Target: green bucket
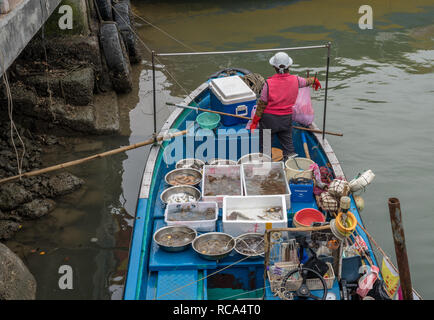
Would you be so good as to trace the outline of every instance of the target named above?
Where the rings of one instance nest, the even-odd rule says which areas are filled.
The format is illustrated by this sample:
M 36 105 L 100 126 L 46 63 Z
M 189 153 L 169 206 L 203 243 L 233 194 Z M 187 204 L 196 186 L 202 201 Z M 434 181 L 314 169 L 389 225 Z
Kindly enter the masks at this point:
M 205 112 L 200 114 L 199 114 L 196 119 L 197 122 L 202 129 L 211 129 L 211 130 L 217 127 L 220 122 L 221 118 L 219 114 Z

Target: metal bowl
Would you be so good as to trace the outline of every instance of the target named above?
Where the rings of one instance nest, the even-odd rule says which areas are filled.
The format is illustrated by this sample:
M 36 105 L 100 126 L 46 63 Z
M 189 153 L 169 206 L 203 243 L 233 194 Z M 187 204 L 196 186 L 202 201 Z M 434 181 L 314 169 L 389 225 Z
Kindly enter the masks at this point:
M 186 158 L 188 159 L 183 159 L 177 162 L 175 167 L 178 169 L 183 168 L 190 168 L 198 170 L 202 170 L 205 164 L 202 160 L 194 158 Z
M 160 198 L 162 202 L 166 204 L 171 203 L 177 203 L 196 202 L 200 200 L 201 196 L 201 192 L 196 188 L 192 186 L 182 185 L 184 186 L 175 186 L 168 188 L 161 193 Z
M 218 260 L 222 259 L 228 255 L 233 249 L 235 245 L 235 239 L 231 236 L 227 234 L 219 232 L 210 232 L 201 235 L 194 240 L 192 244 L 193 249 L 203 258 L 209 260 Z
M 242 156 L 238 161 L 237 164 L 252 163 L 256 163 L 271 162 L 272 160 L 272 158 L 266 154 L 260 153 L 253 153 Z
M 235 251 L 241 255 L 246 256 L 248 256 L 254 258 L 263 256 L 264 252 L 265 252 L 264 239 L 264 234 L 258 233 L 247 233 L 239 236 L 236 239 L 235 248 L 234 246 Z M 242 246 L 249 248 L 251 246 L 252 250 L 248 250 L 252 253 L 247 253 L 246 250 L 242 250 Z M 254 250 L 254 249 L 262 242 L 262 250 Z M 252 244 L 248 242 L 249 240 L 250 238 L 252 242 L 253 240 L 253 244 Z
M 190 244 L 194 241 L 197 235 L 196 230 L 187 226 L 181 225 L 177 225 L 175 226 L 168 226 L 161 228 L 154 233 L 153 240 L 164 250 L 170 252 L 179 252 L 187 249 Z
M 165 179 L 166 183 L 172 186 L 187 185 L 197 185 L 201 182 L 202 178 L 202 173 L 198 170 L 190 168 L 178 168 L 180 169 L 175 169 L 166 174 Z M 173 183 L 174 179 L 180 175 L 189 176 L 193 177 L 192 180 L 193 178 L 192 183 L 188 182 L 183 183 L 182 181 L 178 183 Z
M 225 159 L 221 159 L 217 158 L 209 161 L 209 165 L 237 165 L 237 162 L 233 160 Z

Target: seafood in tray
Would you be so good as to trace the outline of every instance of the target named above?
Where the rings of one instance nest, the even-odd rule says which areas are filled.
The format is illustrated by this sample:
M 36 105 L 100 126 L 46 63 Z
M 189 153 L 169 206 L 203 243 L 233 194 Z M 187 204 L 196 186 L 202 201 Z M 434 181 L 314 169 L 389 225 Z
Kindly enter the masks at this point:
M 169 225 L 181 224 L 186 225 L 198 231 L 205 232 L 215 231 L 216 227 L 216 223 L 218 216 L 218 207 L 216 202 L 192 202 L 194 203 L 171 204 L 167 205 L 165 213 L 165 222 Z
M 195 230 L 186 226 L 181 225 L 179 226 L 169 226 L 161 228 L 155 232 L 154 236 L 154 240 L 163 250 L 173 252 L 182 251 L 186 249 L 189 245 L 195 239 L 197 234 Z
M 187 186 L 183 185 L 184 186 L 177 186 L 171 187 L 167 189 L 162 192 L 160 197 L 163 203 L 167 204 L 176 203 L 180 203 L 195 202 L 200 200 L 201 196 L 200 191 L 196 188 L 191 186 Z
M 196 185 L 200 183 L 202 179 L 202 175 L 200 171 L 195 169 L 189 168 L 180 168 L 171 171 L 165 176 L 165 180 L 168 184 L 173 186 L 186 185 Z
M 227 220 L 268 220 L 266 221 L 273 220 L 282 220 L 283 217 L 282 208 L 280 205 L 275 207 L 271 207 L 263 209 L 247 210 L 235 210 L 231 212 L 227 215 Z
M 262 196 L 228 196 L 224 198 L 222 214 L 223 216 L 223 231 L 235 237 L 245 233 L 264 233 L 266 228 L 282 228 L 287 227 L 287 218 L 286 201 L 284 195 L 264 195 Z
M 205 163 L 201 160 L 192 158 L 187 158 L 189 159 L 183 159 L 177 162 L 176 164 L 176 168 L 190 168 L 202 171 L 204 164 Z
M 218 232 L 211 232 L 203 234 L 195 239 L 192 244 L 193 249 L 203 258 L 209 260 L 218 260 L 223 258 L 229 254 L 233 249 L 235 245 L 235 240 L 229 235 L 224 233 Z
M 266 163 L 258 164 L 250 163 L 242 164 L 242 176 L 245 194 L 248 195 L 285 195 L 286 205 L 288 209 L 291 207 L 290 198 L 291 193 L 284 169 L 283 162 L 264 162 Z
M 242 255 L 249 256 L 256 256 L 264 254 L 265 249 L 264 238 L 263 234 L 255 233 L 247 233 L 240 236 L 236 238 L 235 251 Z
M 242 195 L 241 174 L 241 170 L 239 165 L 224 165 L 218 166 L 205 165 L 204 169 L 202 185 L 202 193 L 205 201 L 216 201 L 219 205 L 221 207 L 224 196 L 231 195 Z

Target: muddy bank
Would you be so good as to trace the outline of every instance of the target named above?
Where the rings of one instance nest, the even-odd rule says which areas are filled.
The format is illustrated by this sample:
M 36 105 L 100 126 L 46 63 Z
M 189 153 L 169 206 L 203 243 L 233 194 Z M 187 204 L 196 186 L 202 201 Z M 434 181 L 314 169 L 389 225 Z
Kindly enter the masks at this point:
M 55 173 L 51 175 L 45 174 L 38 176 L 25 178 L 12 182 L 0 185 L 0 240 L 7 240 L 13 237 L 16 232 L 20 229 L 20 223 L 25 219 L 34 219 L 39 218 L 51 212 L 55 207 L 54 198 L 73 192 L 78 189 L 84 184 L 83 180 L 65 171 Z M 21 160 L 23 149 L 21 143 L 16 134 L 13 134 L 17 149 L 17 154 L 15 152 L 11 138 L 9 124 L 4 122 L 0 124 L 0 178 L 4 178 L 16 175 L 18 171 L 17 155 L 22 164 L 21 170 L 24 172 L 35 170 L 42 168 L 41 154 L 44 147 L 57 142 L 56 136 L 40 135 L 35 135 L 30 132 L 17 125 L 21 139 L 24 143 L 25 147 L 25 153 Z
M 52 152 L 67 152 L 74 159 L 87 152 L 101 152 L 102 143 L 96 139 L 86 142 L 86 137 L 99 136 L 119 136 L 121 131 L 118 95 L 132 91 L 131 63 L 138 63 L 140 59 L 139 51 L 135 50 L 135 39 L 125 25 L 117 25 L 116 20 L 129 21 L 129 4 L 117 5 L 120 13 L 112 16 L 113 21 L 100 21 L 93 1 L 75 0 L 66 0 L 61 3 L 73 6 L 75 27 L 72 32 L 59 32 L 56 11 L 7 71 L 8 83 L 0 77 L 0 179 L 16 175 L 20 172 L 26 172 L 44 168 L 55 163 L 44 161 L 44 153 L 48 150 Z M 74 199 L 86 199 L 90 189 L 83 178 L 62 170 L 0 185 L 0 242 L 13 243 L 15 236 L 27 221 L 41 219 L 55 213 L 62 225 L 55 228 L 68 228 L 81 214 L 57 209 L 69 195 Z M 18 252 L 18 247 L 12 247 L 20 257 L 13 258 L 18 266 L 32 248 L 26 248 L 26 253 Z M 18 293 L 0 291 L 0 299 L 20 298 Z M 23 298 L 34 298 L 33 286 L 26 294 L 22 293 Z M 57 240 L 74 240 L 74 232 L 68 232 L 68 236 Z M 14 124 L 19 134 L 10 129 Z

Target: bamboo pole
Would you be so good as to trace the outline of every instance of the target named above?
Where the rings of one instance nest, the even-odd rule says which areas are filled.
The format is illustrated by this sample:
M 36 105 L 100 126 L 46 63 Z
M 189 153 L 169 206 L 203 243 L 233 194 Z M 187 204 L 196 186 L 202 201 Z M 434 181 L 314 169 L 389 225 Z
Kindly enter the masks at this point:
M 204 109 L 202 108 L 183 105 L 176 104 L 174 103 L 166 102 L 166 105 L 173 106 L 190 109 L 198 111 L 213 113 L 222 115 L 227 116 L 229 116 L 246 120 L 251 120 L 253 119 L 249 117 L 232 114 L 216 111 L 208 109 Z M 324 131 L 322 130 L 315 129 L 302 127 L 298 126 L 293 126 L 293 128 L 306 131 L 317 133 L 324 133 Z M 338 136 L 343 136 L 343 134 L 341 133 L 332 132 L 328 131 L 325 131 L 325 134 L 333 135 Z
M 134 149 L 142 147 L 148 145 L 152 144 L 156 141 L 161 141 L 165 139 L 165 136 L 158 136 L 157 139 L 153 138 L 131 145 L 115 149 L 94 155 L 76 160 L 71 161 L 41 169 L 28 172 L 18 175 L 6 178 L 0 180 L 0 184 L 9 182 L 20 179 L 22 177 L 27 177 L 34 176 L 58 170 L 77 165 L 89 161 L 102 158 Z M 187 130 L 183 130 L 169 135 L 171 138 L 183 135 L 187 133 Z

